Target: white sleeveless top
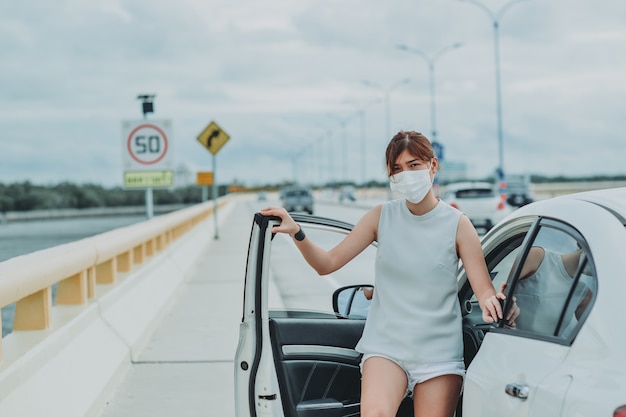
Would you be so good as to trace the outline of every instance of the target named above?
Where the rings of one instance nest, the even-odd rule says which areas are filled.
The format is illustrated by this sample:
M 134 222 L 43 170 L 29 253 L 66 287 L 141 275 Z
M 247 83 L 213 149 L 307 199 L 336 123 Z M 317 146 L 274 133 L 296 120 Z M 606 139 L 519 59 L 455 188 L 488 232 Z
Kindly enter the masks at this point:
M 457 276 L 458 256 L 456 250 L 456 235 L 461 212 L 440 200 L 434 209 L 422 216 L 416 216 L 410 212 L 404 199 L 383 202 L 378 227 L 378 243 L 375 272 L 375 290 L 363 333 L 356 350 L 364 354 L 381 354 L 396 360 L 414 363 L 433 363 L 463 360 L 463 353 L 461 313 L 457 295 Z

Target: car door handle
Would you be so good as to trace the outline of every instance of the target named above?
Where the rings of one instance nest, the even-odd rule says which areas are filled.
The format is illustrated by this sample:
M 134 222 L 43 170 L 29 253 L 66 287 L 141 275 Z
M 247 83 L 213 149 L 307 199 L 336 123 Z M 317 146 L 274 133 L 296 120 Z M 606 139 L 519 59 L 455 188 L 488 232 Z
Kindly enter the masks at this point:
M 524 400 L 528 399 L 529 392 L 530 390 L 528 385 L 516 383 L 506 384 L 505 390 L 506 394 Z

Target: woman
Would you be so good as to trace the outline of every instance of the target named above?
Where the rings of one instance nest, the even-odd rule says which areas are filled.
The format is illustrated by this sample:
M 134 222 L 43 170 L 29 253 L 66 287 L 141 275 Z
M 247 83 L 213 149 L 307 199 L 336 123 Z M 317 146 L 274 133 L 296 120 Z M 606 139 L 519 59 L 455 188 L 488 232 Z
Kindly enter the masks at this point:
M 496 294 L 489 276 L 476 230 L 466 216 L 437 198 L 431 187 L 438 165 L 431 143 L 421 133 L 401 131 L 392 138 L 386 150 L 386 163 L 391 186 L 402 198 L 385 202 L 368 211 L 342 242 L 328 252 L 306 238 L 300 227 L 283 208 L 270 208 L 260 211 L 263 215 L 281 217 L 281 223 L 272 231 L 290 234 L 307 262 L 321 275 L 329 274 L 341 268 L 374 241 L 378 242 L 376 261 L 375 291 L 363 334 L 356 348 L 362 355 L 361 417 L 395 416 L 402 399 L 408 395 L 414 396 L 414 416 L 445 417 L 453 416 L 460 393 L 464 374 L 461 314 L 457 296 L 456 271 L 459 257 L 463 262 L 472 288 L 478 299 L 485 322 L 493 322 L 502 318 L 501 300 L 506 299 L 502 293 Z

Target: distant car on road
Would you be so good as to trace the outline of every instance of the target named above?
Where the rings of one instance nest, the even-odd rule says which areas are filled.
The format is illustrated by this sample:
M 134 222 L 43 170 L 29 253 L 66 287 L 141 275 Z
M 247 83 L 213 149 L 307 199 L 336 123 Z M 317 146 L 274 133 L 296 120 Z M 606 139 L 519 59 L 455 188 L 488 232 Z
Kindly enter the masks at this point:
M 352 186 L 342 186 L 340 190 L 339 197 L 339 201 L 342 202 L 345 200 L 354 201 L 356 201 L 356 197 L 355 195 L 356 189 Z
M 506 187 L 507 201 L 511 206 L 520 207 L 533 202 L 533 198 L 531 197 L 530 186 L 530 180 L 528 175 L 514 175 L 506 175 Z
M 514 210 L 506 201 L 502 199 L 494 185 L 487 182 L 460 182 L 456 183 L 448 184 L 445 188 L 442 199 L 447 203 L 465 213 L 475 227 L 482 228 L 489 230 L 501 220 Z
M 308 188 L 300 186 L 290 186 L 282 189 L 280 194 L 283 207 L 289 212 L 306 212 L 313 215 L 313 206 L 314 200 L 312 194 Z

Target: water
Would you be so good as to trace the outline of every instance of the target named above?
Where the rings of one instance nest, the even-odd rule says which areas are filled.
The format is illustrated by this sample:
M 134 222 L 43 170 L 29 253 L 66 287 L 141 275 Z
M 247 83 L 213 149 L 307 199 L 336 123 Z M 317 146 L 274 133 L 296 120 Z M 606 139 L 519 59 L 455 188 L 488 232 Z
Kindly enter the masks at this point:
M 30 221 L 0 224 L 0 262 L 4 261 L 17 256 L 78 240 L 118 228 L 141 222 L 146 220 L 145 215 L 133 215 L 129 216 L 116 216 L 93 218 L 78 218 Z M 15 307 L 15 303 L 2 308 L 2 337 L 11 332 Z

